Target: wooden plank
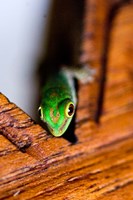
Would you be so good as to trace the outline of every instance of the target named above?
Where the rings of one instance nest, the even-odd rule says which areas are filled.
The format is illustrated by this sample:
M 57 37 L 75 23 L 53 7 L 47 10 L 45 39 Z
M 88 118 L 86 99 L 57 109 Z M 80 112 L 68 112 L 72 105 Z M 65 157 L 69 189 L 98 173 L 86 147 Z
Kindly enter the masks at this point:
M 132 11 L 133 7 L 132 3 L 126 5 L 122 4 L 114 17 L 110 34 L 110 42 L 108 51 L 107 70 L 107 78 L 105 86 L 105 91 L 103 108 L 103 112 L 101 118 L 101 123 L 97 125 L 94 121 L 89 120 L 91 115 L 88 111 L 88 105 L 91 105 L 91 101 L 88 102 L 88 91 L 94 90 L 94 87 L 90 85 L 80 85 L 79 96 L 79 102 L 77 111 L 76 128 L 75 133 L 78 137 L 78 142 L 74 145 L 62 138 L 55 138 L 47 134 L 45 130 L 37 124 L 26 114 L 14 104 L 1 94 L 0 99 L 0 151 L 0 199 L 56 199 L 60 200 L 75 199 L 86 199 L 97 200 L 114 199 L 118 200 L 125 199 L 133 200 L 133 130 L 133 82 L 132 75 L 133 69 L 132 65 L 133 59 L 133 15 Z M 25 147 L 25 153 L 18 150 Z M 98 4 L 100 11 L 102 13 L 102 6 Z

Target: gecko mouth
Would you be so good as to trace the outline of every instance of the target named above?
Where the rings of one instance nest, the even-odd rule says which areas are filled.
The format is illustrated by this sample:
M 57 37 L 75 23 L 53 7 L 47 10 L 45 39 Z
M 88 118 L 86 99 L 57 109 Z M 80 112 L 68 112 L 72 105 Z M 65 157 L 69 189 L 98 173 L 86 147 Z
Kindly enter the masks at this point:
M 68 119 L 64 120 L 63 125 L 62 123 L 61 128 L 60 126 L 58 130 L 56 130 L 47 124 L 47 127 L 51 134 L 57 137 L 59 137 L 63 135 L 65 131 L 66 131 L 65 126 L 68 120 L 66 120 Z
M 48 125 L 47 123 L 47 127 L 51 134 L 52 133 L 54 136 L 55 134 L 54 133 L 54 129 L 49 126 Z
M 59 130 L 60 130 L 61 133 L 64 128 L 68 120 L 67 119 L 65 120 L 64 121 Z

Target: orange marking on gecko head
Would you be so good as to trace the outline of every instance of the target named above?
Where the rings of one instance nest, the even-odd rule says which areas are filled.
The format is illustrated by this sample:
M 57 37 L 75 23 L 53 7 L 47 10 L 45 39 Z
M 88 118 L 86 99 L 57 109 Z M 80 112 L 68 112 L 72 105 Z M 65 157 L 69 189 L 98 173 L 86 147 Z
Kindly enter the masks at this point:
M 50 116 L 53 122 L 56 123 L 58 122 L 60 115 L 60 113 L 58 111 L 55 117 L 54 114 L 54 109 L 52 107 L 50 110 Z
M 51 99 L 53 97 L 55 97 L 59 95 L 55 92 L 52 92 L 50 95 Z

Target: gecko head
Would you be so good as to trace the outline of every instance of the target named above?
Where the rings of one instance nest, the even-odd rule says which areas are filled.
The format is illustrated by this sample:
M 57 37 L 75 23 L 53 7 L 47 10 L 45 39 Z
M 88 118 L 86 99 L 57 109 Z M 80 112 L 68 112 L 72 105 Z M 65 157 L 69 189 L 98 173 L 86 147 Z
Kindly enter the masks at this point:
M 56 105 L 48 106 L 50 105 L 44 105 L 44 104 L 40 106 L 38 110 L 39 110 L 39 114 L 42 121 L 44 121 L 47 127 L 51 134 L 55 136 L 56 137 L 62 136 L 68 127 L 71 121 L 75 111 L 75 107 L 73 102 L 69 99 L 66 99 L 60 102 Z

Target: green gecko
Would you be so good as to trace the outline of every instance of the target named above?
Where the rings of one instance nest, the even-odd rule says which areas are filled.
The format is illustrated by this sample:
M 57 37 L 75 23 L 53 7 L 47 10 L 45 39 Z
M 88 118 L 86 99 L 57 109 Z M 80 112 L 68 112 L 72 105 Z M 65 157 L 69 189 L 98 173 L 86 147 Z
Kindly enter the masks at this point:
M 62 136 L 64 134 L 68 127 L 74 115 L 77 103 L 77 97 L 74 84 L 74 78 L 76 78 L 82 82 L 84 83 L 93 81 L 93 75 L 95 71 L 86 66 L 78 68 L 68 68 L 67 66 L 63 66 L 60 71 L 56 74 L 52 75 L 47 81 L 42 90 L 42 97 L 40 106 L 38 110 L 39 110 L 39 114 L 41 119 L 46 125 L 51 134 L 55 136 L 56 137 Z

